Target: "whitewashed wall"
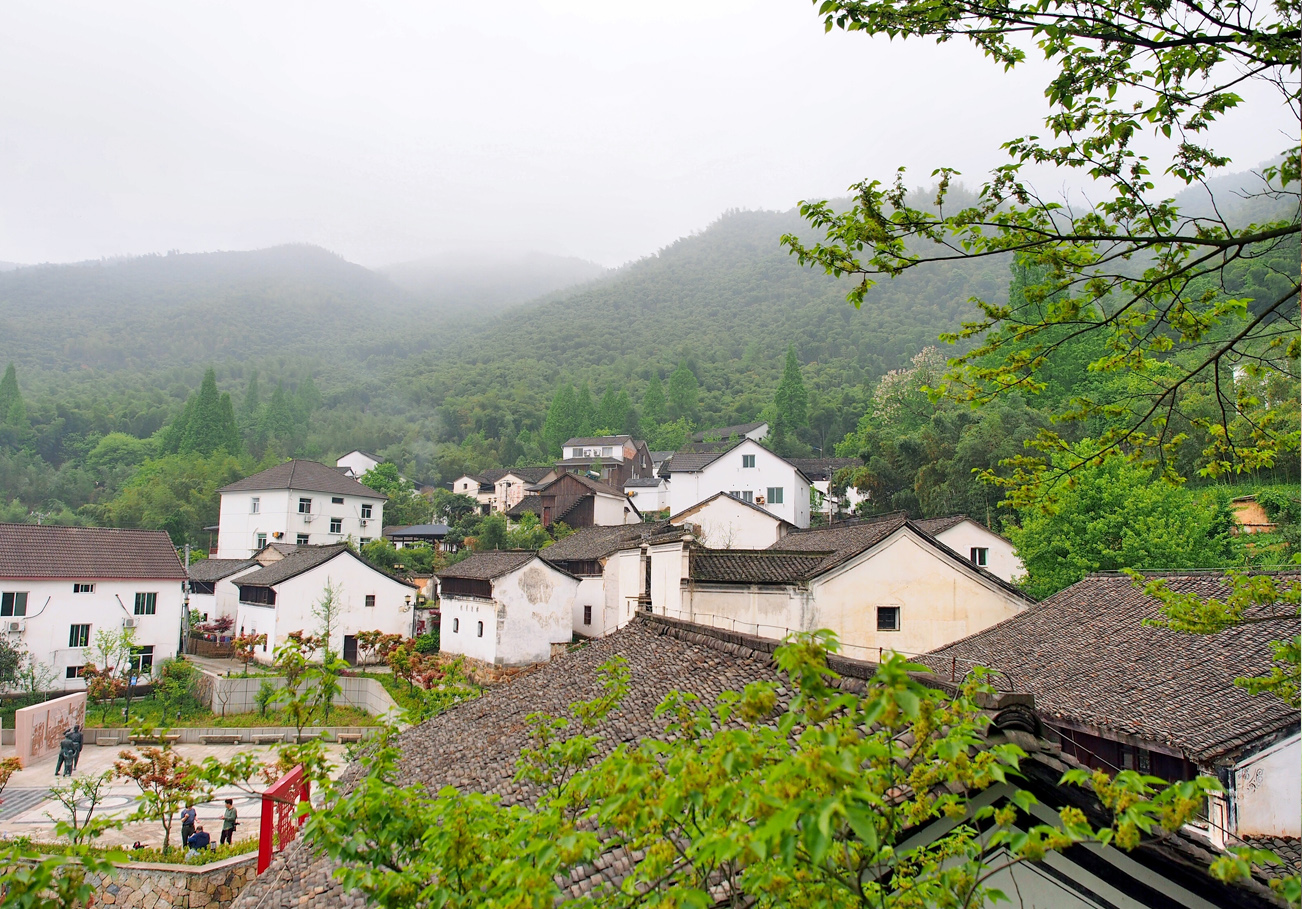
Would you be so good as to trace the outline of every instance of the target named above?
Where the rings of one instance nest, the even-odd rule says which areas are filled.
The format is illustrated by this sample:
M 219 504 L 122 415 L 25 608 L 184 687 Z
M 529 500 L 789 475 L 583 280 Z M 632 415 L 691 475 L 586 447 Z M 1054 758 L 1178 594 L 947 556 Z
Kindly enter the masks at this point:
M 342 496 L 307 490 L 280 490 L 225 492 L 221 497 L 218 541 L 216 558 L 247 558 L 257 551 L 257 535 L 265 532 L 267 541 L 295 544 L 299 534 L 307 534 L 309 545 L 325 545 L 342 542 L 350 538 L 357 541 L 375 539 L 383 534 L 383 499 L 348 495 Z M 311 518 L 298 512 L 299 498 L 312 498 Z M 341 518 L 341 531 L 330 533 L 331 518 Z M 365 503 L 371 505 L 371 518 L 362 518 L 362 507 Z M 258 498 L 258 512 L 252 512 L 252 501 Z M 333 498 L 343 498 L 342 504 L 333 504 Z
M 1235 767 L 1234 795 L 1237 836 L 1302 837 L 1302 738 L 1295 734 L 1244 760 Z
M 729 496 L 720 496 L 689 509 L 681 515 L 675 515 L 674 522 L 679 527 L 689 522 L 698 527 L 697 539 L 702 545 L 712 549 L 764 549 L 778 542 L 782 537 L 786 528 L 781 519 L 770 513 L 758 511 Z
M 441 600 L 440 637 L 440 648 L 443 652 L 462 655 L 493 665 L 497 660 L 497 604 L 491 600 L 469 597 L 443 596 Z
M 572 640 L 574 604 L 581 582 L 535 558 L 519 568 L 493 580 L 493 600 L 470 597 L 443 596 L 441 603 L 440 646 L 445 652 L 461 654 L 499 666 L 520 666 L 549 661 L 553 643 L 567 643 Z M 484 623 L 483 637 L 478 636 L 478 624 Z M 456 619 L 460 619 L 458 632 L 452 630 Z
M 626 524 L 636 524 L 641 522 L 641 518 L 624 496 L 617 498 L 613 496 L 597 495 L 594 502 L 594 523 L 598 526 L 616 526 Z
M 985 569 L 1000 578 L 1011 583 L 1025 576 L 1025 568 L 1010 541 L 990 531 L 975 521 L 967 520 L 937 535 L 936 539 L 966 558 L 970 556 L 971 549 L 975 547 L 987 548 L 987 563 Z
M 810 521 L 810 487 L 808 481 L 790 464 L 754 441 L 745 441 L 696 473 L 672 473 L 670 481 L 670 509 L 675 515 L 720 492 L 750 492 L 755 499 L 765 498 L 764 509 L 800 528 L 808 528 Z M 769 487 L 783 488 L 783 503 L 768 502 Z M 755 467 L 743 467 L 745 456 L 755 457 Z

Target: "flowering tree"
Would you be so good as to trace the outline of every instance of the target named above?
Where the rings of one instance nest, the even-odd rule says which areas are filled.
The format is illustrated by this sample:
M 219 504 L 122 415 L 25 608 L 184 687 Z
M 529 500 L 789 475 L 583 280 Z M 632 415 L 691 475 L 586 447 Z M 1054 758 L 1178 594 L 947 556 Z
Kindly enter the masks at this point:
M 163 853 L 170 850 L 170 836 L 175 815 L 186 803 L 204 798 L 209 794 L 195 764 L 171 749 L 165 746 L 142 748 L 138 754 L 130 750 L 122 751 L 114 765 L 114 777 L 132 780 L 141 790 L 141 802 L 132 820 L 159 820 L 164 828 Z
M 248 664 L 254 660 L 256 648 L 267 645 L 267 634 L 240 633 L 232 641 L 234 656 L 244 664 L 244 674 L 248 675 Z

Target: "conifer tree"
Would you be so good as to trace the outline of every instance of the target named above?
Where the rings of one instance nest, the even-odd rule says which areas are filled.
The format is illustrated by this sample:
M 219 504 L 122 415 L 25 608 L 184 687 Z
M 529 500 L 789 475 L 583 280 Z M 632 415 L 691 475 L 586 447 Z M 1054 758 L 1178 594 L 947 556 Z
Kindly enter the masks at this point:
M 621 431 L 623 424 L 623 414 L 618 409 L 618 397 L 613 384 L 608 384 L 598 406 L 596 423 L 599 428 L 616 434 Z
M 214 370 L 210 367 L 206 372 L 198 392 L 192 396 L 193 405 L 187 402 L 185 421 L 178 438 L 178 451 L 182 453 L 195 453 L 206 457 L 220 450 L 237 455 L 241 449 L 240 438 L 229 394 L 221 395 L 217 390 Z
M 18 448 L 30 448 L 36 439 L 17 382 L 15 365 L 10 362 L 0 383 L 0 431 L 0 445 L 6 445 Z
M 808 424 L 808 394 L 804 385 L 796 353 L 793 345 L 788 347 L 784 371 L 775 396 L 776 421 L 775 432 L 787 438 L 795 438 L 797 431 Z
M 643 398 L 641 412 L 644 433 L 649 437 L 654 429 L 665 421 L 666 398 L 659 374 L 655 372 L 652 376 Z
M 16 378 L 16 366 L 10 362 L 0 383 L 0 423 L 7 423 L 9 414 L 15 403 L 21 401 L 21 397 Z
M 282 453 L 289 454 L 292 448 L 296 422 L 289 396 L 284 387 L 283 382 L 279 382 L 263 412 L 261 422 L 261 436 L 269 442 L 278 444 Z
M 682 360 L 670 377 L 668 388 L 668 415 L 671 420 L 687 419 L 689 421 L 695 417 L 699 388 L 699 384 L 696 377 L 688 366 L 686 360 Z
M 576 409 L 578 420 L 574 434 L 582 436 L 589 436 L 593 434 L 596 428 L 597 416 L 597 410 L 590 393 L 588 384 L 585 380 L 580 386 L 576 398 Z
M 577 400 L 573 386 L 564 381 L 558 388 L 549 407 L 542 431 L 543 441 L 549 456 L 556 457 L 560 455 L 564 442 L 576 434 L 579 420 Z
M 239 412 L 239 423 L 241 428 L 246 434 L 251 432 L 256 428 L 262 405 L 257 371 L 255 369 L 251 375 Z

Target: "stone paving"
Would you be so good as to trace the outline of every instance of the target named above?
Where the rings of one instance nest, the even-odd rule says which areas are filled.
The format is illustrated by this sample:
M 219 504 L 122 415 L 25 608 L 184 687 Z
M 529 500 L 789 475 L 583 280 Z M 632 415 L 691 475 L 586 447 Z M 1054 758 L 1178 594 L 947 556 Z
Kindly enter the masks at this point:
M 37 841 L 55 841 L 55 822 L 47 815 L 63 818 L 63 806 L 49 797 L 50 787 L 63 781 L 54 774 L 57 758 L 53 755 L 14 773 L 0 797 L 0 838 L 27 837 Z M 199 823 L 217 840 L 226 796 L 232 798 L 239 815 L 240 825 L 235 836 L 240 840 L 257 837 L 261 810 L 260 798 L 235 789 L 217 791 L 209 801 L 196 805 Z M 130 845 L 137 841 L 152 847 L 161 847 L 163 839 L 162 823 L 151 821 L 129 824 L 121 829 L 108 832 L 98 841 L 105 845 Z M 226 746 L 181 744 L 173 747 L 176 752 L 198 763 L 211 756 L 221 759 L 249 750 L 269 761 L 274 759 L 274 746 Z M 112 783 L 109 796 L 97 810 L 97 815 L 121 817 L 133 813 L 139 800 L 139 790 L 132 781 L 120 780 Z M 75 776 L 97 775 L 110 769 L 124 747 L 101 747 L 91 744 L 84 747 Z M 334 763 L 342 769 L 345 745 L 327 745 L 327 752 Z M 13 756 L 14 747 L 0 748 L 0 758 Z M 173 844 L 179 836 L 178 820 L 173 828 Z

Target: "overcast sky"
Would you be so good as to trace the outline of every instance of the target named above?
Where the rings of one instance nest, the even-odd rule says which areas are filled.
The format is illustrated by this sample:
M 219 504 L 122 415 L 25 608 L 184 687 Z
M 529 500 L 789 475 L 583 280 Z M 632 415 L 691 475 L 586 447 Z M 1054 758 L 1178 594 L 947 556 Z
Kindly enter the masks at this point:
M 1009 76 L 957 41 L 944 47 L 824 32 L 809 0 L 474 3 L 252 2 L 6 2 L 0 6 L 0 260 L 28 263 L 177 250 L 247 249 L 294 241 L 317 243 L 370 266 L 456 250 L 535 249 L 615 265 L 646 254 L 708 224 L 728 208 L 789 208 L 804 198 L 837 195 L 863 176 L 887 177 L 906 164 L 918 185 L 941 163 L 958 166 L 976 182 L 998 160 L 999 142 L 1037 129 L 1043 111 L 1044 70 Z M 1244 170 L 1284 148 L 1280 122 L 1260 119 L 1238 114 L 1219 145 Z

